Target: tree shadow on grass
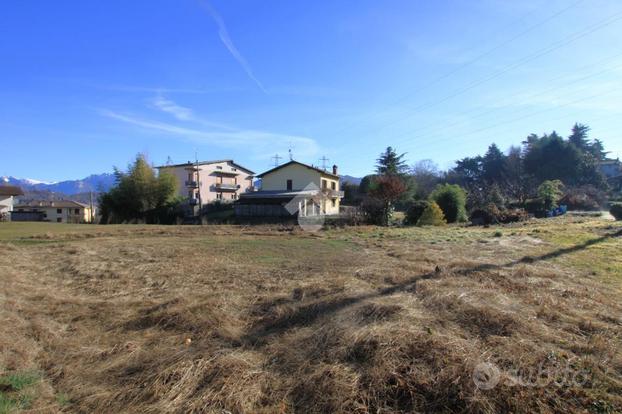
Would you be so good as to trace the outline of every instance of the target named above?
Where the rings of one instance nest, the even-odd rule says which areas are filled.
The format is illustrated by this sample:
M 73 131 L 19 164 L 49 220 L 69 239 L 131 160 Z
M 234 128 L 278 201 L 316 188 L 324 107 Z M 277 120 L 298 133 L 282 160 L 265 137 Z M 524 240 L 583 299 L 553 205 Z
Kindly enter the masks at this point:
M 369 299 L 377 298 L 404 291 L 415 292 L 417 283 L 423 280 L 438 278 L 442 273 L 438 267 L 435 271 L 418 275 L 406 281 L 365 294 L 341 297 L 302 305 L 292 311 L 273 318 L 267 318 L 254 325 L 242 339 L 242 343 L 248 343 L 258 347 L 264 345 L 270 336 L 284 333 L 288 330 L 311 325 L 320 318 L 337 312 L 348 307 Z M 564 255 L 573 253 L 613 238 L 622 237 L 622 229 L 615 232 L 569 247 L 557 249 L 551 252 L 535 256 L 525 256 L 519 259 L 500 264 L 483 264 L 455 270 L 458 274 L 466 275 L 476 272 L 493 270 L 511 267 L 521 264 L 531 264 L 536 262 L 549 260 Z

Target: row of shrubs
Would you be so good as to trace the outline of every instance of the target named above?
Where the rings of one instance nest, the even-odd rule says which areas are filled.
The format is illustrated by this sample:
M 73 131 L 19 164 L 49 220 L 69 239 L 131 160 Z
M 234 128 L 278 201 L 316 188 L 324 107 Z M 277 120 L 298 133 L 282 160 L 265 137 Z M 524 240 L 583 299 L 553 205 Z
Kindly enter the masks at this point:
M 547 216 L 541 214 L 545 209 L 545 203 L 540 199 L 529 200 L 524 204 L 524 208 L 517 206 L 500 206 L 494 203 L 490 203 L 483 207 L 475 208 L 467 217 L 466 204 L 466 192 L 460 187 L 456 185 L 444 184 L 437 187 L 430 196 L 429 200 L 421 200 L 412 202 L 405 211 L 405 224 L 412 225 L 439 225 L 456 222 L 465 222 L 469 220 L 475 225 L 505 224 L 527 220 L 532 215 L 539 217 Z M 604 195 L 598 190 L 589 186 L 569 190 L 559 202 L 574 210 L 599 211 L 606 202 Z M 622 203 L 612 203 L 610 213 L 618 220 L 622 220 Z
M 479 208 L 472 211 L 470 215 L 470 222 L 474 225 L 480 225 L 503 224 L 518 222 L 528 220 L 530 215 L 525 209 L 519 208 L 512 208 L 500 209 L 495 204 L 491 204 L 484 208 Z M 445 225 L 448 221 L 444 212 L 437 202 L 420 200 L 412 203 L 406 212 L 405 220 L 405 224 L 421 226 L 424 225 Z M 610 208 L 610 214 L 617 220 L 622 220 L 622 203 L 613 203 Z
M 466 222 L 468 218 L 466 208 L 466 193 L 459 185 L 446 184 L 437 186 L 435 190 L 431 193 L 429 200 L 421 200 L 413 202 L 407 207 L 406 212 L 405 223 L 412 225 L 442 225 L 447 223 L 462 222 Z

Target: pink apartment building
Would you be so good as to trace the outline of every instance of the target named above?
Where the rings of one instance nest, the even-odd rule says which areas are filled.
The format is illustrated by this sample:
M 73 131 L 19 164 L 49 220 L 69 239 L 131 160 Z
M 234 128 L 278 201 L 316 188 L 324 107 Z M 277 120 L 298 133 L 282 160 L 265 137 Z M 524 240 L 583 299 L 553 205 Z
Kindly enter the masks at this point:
M 168 165 L 157 167 L 160 173 L 168 173 L 176 177 L 178 195 L 188 199 L 190 205 L 200 206 L 218 200 L 229 202 L 237 200 L 242 193 L 253 191 L 253 184 L 254 172 L 237 164 L 232 160 L 213 160 L 215 161 L 190 162 L 182 164 Z

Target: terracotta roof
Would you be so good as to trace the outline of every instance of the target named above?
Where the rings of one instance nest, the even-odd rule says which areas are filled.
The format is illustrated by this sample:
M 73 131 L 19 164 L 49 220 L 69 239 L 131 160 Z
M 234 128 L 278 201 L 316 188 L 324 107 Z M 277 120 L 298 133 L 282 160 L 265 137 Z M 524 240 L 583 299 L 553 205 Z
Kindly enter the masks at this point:
M 231 164 L 252 174 L 256 174 L 253 171 L 236 163 L 231 159 L 221 159 L 222 160 L 199 161 L 198 165 L 204 165 L 215 164 L 225 162 L 231 163 Z M 180 164 L 166 165 L 158 166 L 154 168 L 158 169 L 176 167 L 195 166 L 197 163 L 189 161 L 190 162 Z
M 339 175 L 332 174 L 332 173 L 322 169 L 312 166 L 296 161 L 293 160 L 278 166 L 260 174 L 256 177 L 260 178 L 268 174 L 285 167 L 293 164 L 297 164 L 318 172 L 332 177 L 339 178 Z
M 17 196 L 22 195 L 24 194 L 21 188 L 16 186 L 0 185 L 0 195 L 3 196 Z
M 25 203 L 21 203 L 13 207 L 16 208 L 90 208 L 86 205 L 75 201 L 69 200 L 40 201 L 34 201 Z

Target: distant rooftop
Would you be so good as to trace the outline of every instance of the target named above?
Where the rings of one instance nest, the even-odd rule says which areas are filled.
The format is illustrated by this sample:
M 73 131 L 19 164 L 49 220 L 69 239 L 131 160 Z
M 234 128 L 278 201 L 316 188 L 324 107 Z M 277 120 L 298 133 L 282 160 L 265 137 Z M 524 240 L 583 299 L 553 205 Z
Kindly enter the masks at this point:
M 339 175 L 333 174 L 326 170 L 310 165 L 302 163 L 297 161 L 292 160 L 288 162 L 273 168 L 256 176 L 260 178 L 268 174 L 285 167 L 293 164 L 297 164 L 318 172 L 332 177 L 339 178 Z
M 0 196 L 17 196 L 22 195 L 24 194 L 21 188 L 16 186 L 2 185 L 0 185 Z
M 222 159 L 220 160 L 214 160 L 195 162 L 191 161 L 185 162 L 187 163 L 176 164 L 157 166 L 157 169 L 177 167 L 183 167 L 201 165 L 207 165 L 220 163 L 227 162 L 232 164 L 239 168 L 244 170 L 252 174 L 256 174 L 251 170 L 238 164 L 231 159 Z
M 71 200 L 57 200 L 49 201 L 47 200 L 43 201 L 39 201 L 35 200 L 16 205 L 15 208 L 38 208 L 45 207 L 68 208 L 87 208 L 90 206 Z

